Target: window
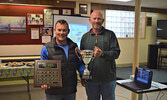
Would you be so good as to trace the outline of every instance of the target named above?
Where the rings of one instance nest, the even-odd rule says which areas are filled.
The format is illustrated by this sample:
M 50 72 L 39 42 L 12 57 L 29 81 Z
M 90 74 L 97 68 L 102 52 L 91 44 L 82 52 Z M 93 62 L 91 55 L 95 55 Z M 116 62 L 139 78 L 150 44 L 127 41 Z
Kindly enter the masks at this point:
M 129 38 L 134 37 L 134 28 L 135 12 L 133 11 L 128 11 L 112 10 L 106 10 L 106 19 L 104 20 L 106 20 L 105 24 L 106 22 L 105 26 L 107 30 L 108 29 L 114 31 L 114 32 L 118 38 Z

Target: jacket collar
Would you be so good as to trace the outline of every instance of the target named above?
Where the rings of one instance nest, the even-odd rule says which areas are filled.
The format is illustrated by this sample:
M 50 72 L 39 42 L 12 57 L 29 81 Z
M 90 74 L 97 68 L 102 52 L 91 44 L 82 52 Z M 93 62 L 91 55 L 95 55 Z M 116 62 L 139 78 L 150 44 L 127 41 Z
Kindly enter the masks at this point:
M 89 32 L 91 35 L 96 35 L 93 31 L 92 27 Z M 101 35 L 104 31 L 105 29 L 102 25 L 101 33 L 100 33 Z
M 75 43 L 71 40 L 71 39 L 67 37 L 67 43 L 69 46 L 69 48 L 75 46 L 77 44 Z M 56 42 L 56 38 L 55 36 L 52 40 L 54 44 L 54 46 L 58 46 L 58 44 Z

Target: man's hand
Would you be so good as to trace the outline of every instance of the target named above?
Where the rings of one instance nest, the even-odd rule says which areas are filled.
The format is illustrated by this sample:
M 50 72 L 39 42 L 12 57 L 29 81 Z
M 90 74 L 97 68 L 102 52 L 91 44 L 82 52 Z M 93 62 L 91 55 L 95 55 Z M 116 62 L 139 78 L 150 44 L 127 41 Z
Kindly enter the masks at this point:
M 41 85 L 41 89 L 49 89 L 51 87 L 46 85 Z
M 81 79 L 81 84 L 84 88 L 85 86 L 85 82 L 86 80 L 85 79 Z
M 99 47 L 95 46 L 94 49 L 94 57 L 97 57 L 101 56 L 103 52 L 102 51 Z

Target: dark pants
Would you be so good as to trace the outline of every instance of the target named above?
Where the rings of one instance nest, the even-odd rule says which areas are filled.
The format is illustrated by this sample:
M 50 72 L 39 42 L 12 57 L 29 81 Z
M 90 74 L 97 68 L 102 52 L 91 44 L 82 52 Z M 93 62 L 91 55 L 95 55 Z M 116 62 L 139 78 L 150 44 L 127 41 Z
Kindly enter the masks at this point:
M 46 93 L 46 96 L 47 100 L 76 100 L 76 93 L 72 93 L 74 94 L 64 95 L 47 95 Z
M 87 100 L 100 100 L 100 96 L 102 96 L 102 100 L 115 100 L 115 95 L 116 81 L 112 81 L 108 82 L 86 82 L 86 91 L 88 98 Z

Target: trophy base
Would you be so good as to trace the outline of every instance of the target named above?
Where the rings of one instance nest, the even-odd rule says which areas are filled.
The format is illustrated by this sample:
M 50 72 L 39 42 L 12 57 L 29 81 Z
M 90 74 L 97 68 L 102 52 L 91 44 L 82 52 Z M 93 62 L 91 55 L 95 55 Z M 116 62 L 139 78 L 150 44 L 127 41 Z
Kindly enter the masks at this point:
M 83 74 L 82 79 L 89 80 L 87 79 L 92 79 L 92 76 L 88 75 L 84 75 Z

